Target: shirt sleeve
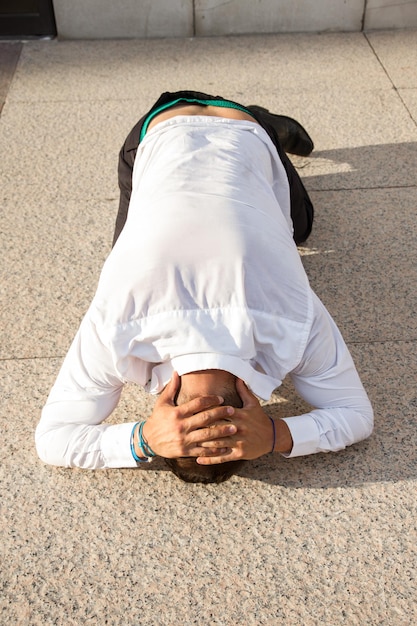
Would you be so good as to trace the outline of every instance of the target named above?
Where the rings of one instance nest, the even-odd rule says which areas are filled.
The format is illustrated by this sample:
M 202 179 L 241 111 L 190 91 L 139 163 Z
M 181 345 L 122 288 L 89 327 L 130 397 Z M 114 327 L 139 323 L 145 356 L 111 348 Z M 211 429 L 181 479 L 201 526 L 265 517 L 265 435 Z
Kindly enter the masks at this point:
M 108 417 L 118 404 L 123 385 L 115 370 L 110 350 L 102 342 L 95 325 L 87 312 L 64 360 L 56 381 L 45 404 L 35 435 L 35 442 L 39 457 L 46 463 L 59 466 L 92 469 L 136 466 L 130 450 L 130 434 L 134 423 L 126 423 L 114 425 L 101 423 Z
M 371 404 L 362 384 L 348 349 L 335 323 L 317 296 L 313 294 L 314 310 L 314 321 L 304 355 L 299 365 L 291 374 L 291 378 L 297 391 L 303 399 L 316 408 L 310 412 L 302 415 L 284 418 L 291 432 L 293 440 L 293 448 L 288 458 L 321 452 L 338 451 L 368 437 L 373 429 L 373 412 Z

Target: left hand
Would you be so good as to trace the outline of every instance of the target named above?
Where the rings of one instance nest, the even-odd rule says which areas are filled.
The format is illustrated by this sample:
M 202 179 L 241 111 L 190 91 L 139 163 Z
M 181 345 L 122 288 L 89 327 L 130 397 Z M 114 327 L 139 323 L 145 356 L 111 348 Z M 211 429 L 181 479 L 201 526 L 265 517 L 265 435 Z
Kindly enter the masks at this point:
M 199 464 L 208 465 L 243 459 L 250 460 L 271 452 L 273 443 L 273 427 L 270 419 L 263 410 L 258 400 L 249 390 L 243 381 L 239 379 L 236 382 L 236 388 L 244 404 L 241 409 L 235 408 L 233 414 L 229 419 L 237 428 L 236 434 L 224 438 L 207 441 L 200 443 L 203 448 L 209 448 L 227 449 L 219 456 L 201 456 L 196 459 Z
M 197 397 L 184 404 L 177 406 L 175 402 L 175 397 L 180 384 L 178 373 L 174 372 L 172 379 L 164 389 L 156 402 L 151 416 L 145 423 L 143 429 L 143 435 L 151 448 L 157 455 L 167 458 L 175 458 L 187 456 L 197 457 L 205 453 L 214 455 L 225 452 L 214 447 L 209 450 L 201 447 L 200 443 L 227 437 L 236 432 L 236 428 L 228 419 L 234 412 L 234 408 L 223 405 L 223 398 L 216 395 Z M 136 454 L 141 457 L 137 439 L 135 445 Z

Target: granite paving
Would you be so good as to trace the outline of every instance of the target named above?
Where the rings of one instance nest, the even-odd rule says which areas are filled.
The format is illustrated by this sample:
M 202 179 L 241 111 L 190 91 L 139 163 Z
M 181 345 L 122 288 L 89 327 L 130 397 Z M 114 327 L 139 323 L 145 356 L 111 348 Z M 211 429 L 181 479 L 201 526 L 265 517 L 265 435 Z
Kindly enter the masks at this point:
M 140 626 L 277 626 L 411 626 L 417 622 L 417 417 L 417 228 L 417 31 L 299 34 L 161 40 L 4 42 L 0 44 L 0 171 L 1 175 L 0 398 L 1 450 L 0 477 L 0 623 L 16 626 Z M 109 253 L 118 200 L 117 153 L 131 126 L 163 91 L 185 88 L 215 93 L 248 104 L 257 103 L 301 120 L 315 140 L 315 151 L 307 158 L 293 158 L 317 208 L 314 231 L 300 252 L 312 285 L 341 328 L 375 409 L 375 431 L 369 439 L 339 453 L 290 459 L 271 454 L 248 464 L 228 482 L 218 486 L 184 485 L 158 459 L 146 469 L 91 471 L 45 467 L 35 454 L 34 430 L 57 371 L 95 289 L 103 261 Z M 132 384 L 127 386 L 110 422 L 131 421 L 133 415 L 148 415 L 154 400 Z M 272 416 L 301 412 L 307 408 L 286 379 L 267 404 Z

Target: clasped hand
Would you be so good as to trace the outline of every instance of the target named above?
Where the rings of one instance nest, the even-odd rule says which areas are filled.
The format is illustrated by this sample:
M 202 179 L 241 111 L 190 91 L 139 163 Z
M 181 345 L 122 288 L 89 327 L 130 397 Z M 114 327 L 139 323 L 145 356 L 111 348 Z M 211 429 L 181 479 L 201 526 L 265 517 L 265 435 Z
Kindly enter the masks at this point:
M 237 380 L 236 387 L 244 406 L 240 409 L 223 405 L 223 397 L 214 395 L 198 397 L 184 404 L 177 406 L 174 401 L 180 383 L 178 374 L 174 373 L 173 377 L 161 394 L 156 403 L 152 414 L 144 426 L 143 435 L 156 455 L 167 458 L 196 457 L 198 464 L 212 464 L 241 459 L 254 459 L 271 451 L 273 436 L 273 428 L 270 420 L 264 412 L 257 399 L 248 389 L 243 381 Z

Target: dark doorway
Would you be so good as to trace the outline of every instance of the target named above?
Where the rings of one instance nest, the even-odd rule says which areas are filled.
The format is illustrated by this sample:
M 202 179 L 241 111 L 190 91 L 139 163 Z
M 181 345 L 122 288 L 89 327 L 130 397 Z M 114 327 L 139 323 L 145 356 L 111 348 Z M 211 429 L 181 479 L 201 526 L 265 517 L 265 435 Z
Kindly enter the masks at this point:
M 0 38 L 39 37 L 56 36 L 56 28 L 52 0 L 0 0 Z

